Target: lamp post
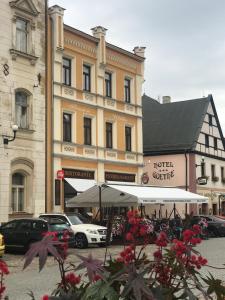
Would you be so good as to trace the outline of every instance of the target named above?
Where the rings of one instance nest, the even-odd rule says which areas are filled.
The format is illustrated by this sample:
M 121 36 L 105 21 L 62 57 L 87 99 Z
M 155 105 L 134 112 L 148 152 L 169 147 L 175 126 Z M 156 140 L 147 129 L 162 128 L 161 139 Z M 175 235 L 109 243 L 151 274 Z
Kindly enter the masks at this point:
M 18 130 L 18 125 L 14 124 L 13 126 L 12 124 L 13 136 L 13 137 L 8 136 L 4 135 L 3 136 L 3 143 L 4 145 L 8 145 L 8 143 L 14 141 L 16 137 L 16 133 Z

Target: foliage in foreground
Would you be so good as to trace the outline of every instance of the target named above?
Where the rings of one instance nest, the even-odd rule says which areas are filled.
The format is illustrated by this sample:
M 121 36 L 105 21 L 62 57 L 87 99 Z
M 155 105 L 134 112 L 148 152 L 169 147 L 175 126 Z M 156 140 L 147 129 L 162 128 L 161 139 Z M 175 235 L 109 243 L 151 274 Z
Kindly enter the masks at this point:
M 198 299 L 215 299 L 214 296 L 219 300 L 225 299 L 225 288 L 221 280 L 215 278 L 210 274 L 204 276 L 200 270 L 207 265 L 207 260 L 200 255 L 200 253 L 195 250 L 195 246 L 201 242 L 199 235 L 201 228 L 195 224 L 191 230 L 184 230 L 182 240 L 177 240 L 169 241 L 165 233 L 161 231 L 155 243 L 157 247 L 152 256 L 147 251 L 148 238 L 146 225 L 142 221 L 137 211 L 132 212 L 128 212 L 128 216 L 129 231 L 126 235 L 126 240 L 130 243 L 123 250 L 116 259 L 111 257 L 105 262 L 94 258 L 90 254 L 87 258 L 79 255 L 80 263 L 77 265 L 66 263 L 67 251 L 67 236 L 65 235 L 65 243 L 61 243 L 55 240 L 55 237 L 47 236 L 41 241 L 33 244 L 29 251 L 25 254 L 25 260 L 24 269 L 28 266 L 37 255 L 39 256 L 39 270 L 43 268 L 46 262 L 48 253 L 52 254 L 58 263 L 61 279 L 56 288 L 51 295 L 44 295 L 42 300 L 149 300 Z M 145 241 L 143 246 L 137 246 L 137 241 L 141 239 Z

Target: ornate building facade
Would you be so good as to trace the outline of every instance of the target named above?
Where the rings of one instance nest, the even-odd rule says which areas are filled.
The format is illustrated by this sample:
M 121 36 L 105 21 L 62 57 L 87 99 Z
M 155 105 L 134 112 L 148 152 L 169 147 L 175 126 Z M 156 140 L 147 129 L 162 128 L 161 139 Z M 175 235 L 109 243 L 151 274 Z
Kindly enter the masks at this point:
M 45 43 L 45 14 L 46 8 L 44 0 L 14 0 L 16 1 L 1 0 L 0 20 L 1 24 L 0 31 L 1 40 L 0 55 L 0 133 L 1 137 L 0 142 L 0 223 L 12 218 L 37 215 L 45 210 L 45 83 L 45 54 L 46 50 Z M 17 137 L 13 140 L 15 133 Z
M 107 181 L 122 181 L 139 183 L 141 177 L 143 164 L 142 137 L 142 105 L 141 101 L 142 85 L 144 78 L 144 47 L 134 47 L 134 54 L 106 42 L 106 29 L 100 26 L 92 28 L 92 36 L 64 24 L 63 21 L 64 9 L 58 6 L 49 7 L 49 34 L 48 38 L 50 42 L 48 54 L 48 75 L 52 80 L 48 87 L 47 132 L 48 136 L 47 179 L 47 211 L 60 211 L 66 209 L 66 200 L 74 196 L 80 190 L 72 183 L 72 179 L 81 179 L 83 184 L 88 188 L 88 179 L 99 183 Z

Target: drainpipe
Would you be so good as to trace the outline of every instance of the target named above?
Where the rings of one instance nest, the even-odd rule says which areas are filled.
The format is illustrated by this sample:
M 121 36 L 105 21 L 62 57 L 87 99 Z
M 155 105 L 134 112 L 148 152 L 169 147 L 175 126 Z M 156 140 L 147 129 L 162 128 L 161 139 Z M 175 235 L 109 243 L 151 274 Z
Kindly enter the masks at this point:
M 188 162 L 186 149 L 184 153 L 185 157 L 185 189 L 187 192 L 188 188 Z M 187 214 L 187 203 L 185 203 L 185 214 Z
M 47 211 L 47 200 L 48 202 L 47 195 L 47 155 L 47 106 L 48 108 L 47 103 L 48 99 L 47 94 L 48 83 L 47 82 L 47 69 L 48 51 L 48 45 L 47 41 L 48 41 L 47 37 L 48 33 L 48 0 L 45 0 L 45 214 Z

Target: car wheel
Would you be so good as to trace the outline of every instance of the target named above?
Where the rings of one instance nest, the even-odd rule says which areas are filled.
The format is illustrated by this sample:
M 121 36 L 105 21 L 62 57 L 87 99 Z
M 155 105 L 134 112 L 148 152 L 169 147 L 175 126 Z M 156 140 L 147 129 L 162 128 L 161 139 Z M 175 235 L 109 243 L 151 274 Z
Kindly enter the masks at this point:
M 81 233 L 77 233 L 79 234 L 76 234 L 75 239 L 75 247 L 79 248 L 80 249 L 87 248 L 88 246 L 88 242 L 86 237 L 85 234 Z

